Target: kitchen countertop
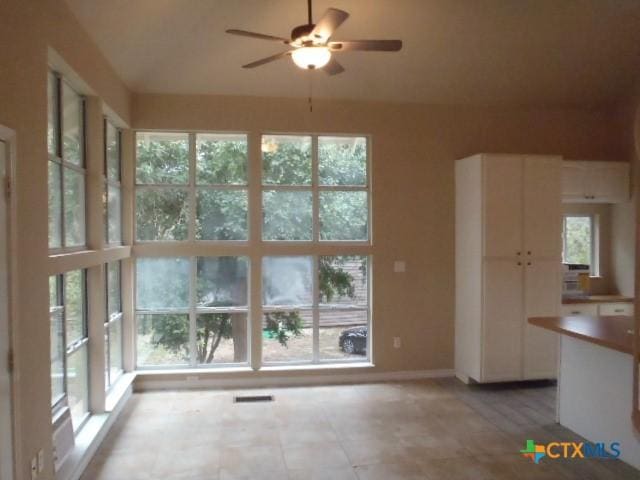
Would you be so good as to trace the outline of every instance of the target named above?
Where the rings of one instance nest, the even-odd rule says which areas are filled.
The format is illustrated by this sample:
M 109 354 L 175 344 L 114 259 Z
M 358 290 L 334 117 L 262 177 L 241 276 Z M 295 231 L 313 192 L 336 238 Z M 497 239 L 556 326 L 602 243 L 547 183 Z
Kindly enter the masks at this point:
M 576 316 L 546 317 L 534 317 L 527 319 L 530 324 L 608 348 L 624 353 L 633 354 L 633 337 L 632 333 L 634 318 L 627 316 L 617 316 L 597 317 L 578 315 Z
M 634 303 L 634 298 L 620 295 L 592 295 L 590 296 L 567 298 L 562 298 L 562 304 L 566 305 L 573 304 L 581 304 L 604 303 Z

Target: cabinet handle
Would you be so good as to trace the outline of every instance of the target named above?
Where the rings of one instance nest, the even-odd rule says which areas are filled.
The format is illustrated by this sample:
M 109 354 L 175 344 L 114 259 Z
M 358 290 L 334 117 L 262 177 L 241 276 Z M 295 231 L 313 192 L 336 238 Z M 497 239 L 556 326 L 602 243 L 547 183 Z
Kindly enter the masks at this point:
M 570 313 L 574 315 L 578 315 L 582 313 L 579 311 L 571 311 Z
M 614 312 L 617 313 L 623 313 L 626 311 L 623 309 L 615 309 Z
M 527 251 L 527 255 L 531 255 L 533 253 L 531 251 Z
M 516 253 L 517 256 L 521 256 L 521 252 L 519 251 L 517 252 Z
M 517 262 L 517 265 L 520 266 L 522 265 L 522 262 Z
M 532 262 L 527 262 L 527 265 L 530 266 L 532 265 Z

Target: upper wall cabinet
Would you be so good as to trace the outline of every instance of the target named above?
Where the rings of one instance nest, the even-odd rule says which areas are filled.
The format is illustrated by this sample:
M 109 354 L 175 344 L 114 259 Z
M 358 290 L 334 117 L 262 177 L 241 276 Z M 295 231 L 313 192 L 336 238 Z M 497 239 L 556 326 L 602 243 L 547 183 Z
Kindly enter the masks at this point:
M 623 162 L 564 161 L 562 169 L 562 198 L 564 203 L 624 203 L 629 201 L 630 195 L 630 172 L 629 163 Z

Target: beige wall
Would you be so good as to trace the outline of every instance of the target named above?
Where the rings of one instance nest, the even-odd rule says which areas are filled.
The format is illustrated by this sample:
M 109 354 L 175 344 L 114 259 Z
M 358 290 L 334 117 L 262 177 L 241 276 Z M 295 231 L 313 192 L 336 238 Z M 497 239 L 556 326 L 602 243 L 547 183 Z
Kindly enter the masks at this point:
M 17 205 L 17 248 L 10 253 L 17 261 L 18 272 L 12 272 L 16 288 L 13 298 L 16 314 L 12 319 L 16 365 L 15 371 L 17 478 L 29 478 L 29 460 L 41 448 L 45 449 L 47 460 L 46 472 L 39 477 L 43 480 L 52 478 L 51 449 L 50 375 L 47 265 L 47 224 L 46 76 L 48 59 L 48 47 L 55 49 L 80 76 L 90 90 L 100 95 L 122 120 L 129 121 L 130 94 L 71 14 L 62 0 L 3 0 L 0 12 L 0 124 L 17 131 L 17 169 L 14 201 Z

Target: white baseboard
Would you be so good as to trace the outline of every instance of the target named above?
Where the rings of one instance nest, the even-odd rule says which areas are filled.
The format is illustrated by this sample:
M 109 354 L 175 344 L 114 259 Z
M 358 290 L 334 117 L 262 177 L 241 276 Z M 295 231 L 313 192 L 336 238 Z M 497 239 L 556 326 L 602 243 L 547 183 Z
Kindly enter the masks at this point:
M 174 390 L 215 388 L 222 389 L 245 388 L 269 388 L 295 386 L 316 385 L 349 384 L 442 378 L 454 377 L 454 369 L 437 370 L 398 371 L 392 372 L 363 372 L 310 375 L 280 376 L 245 376 L 241 378 L 200 378 L 196 375 L 178 379 L 153 379 L 154 375 L 147 375 L 139 371 L 135 385 L 135 391 Z

